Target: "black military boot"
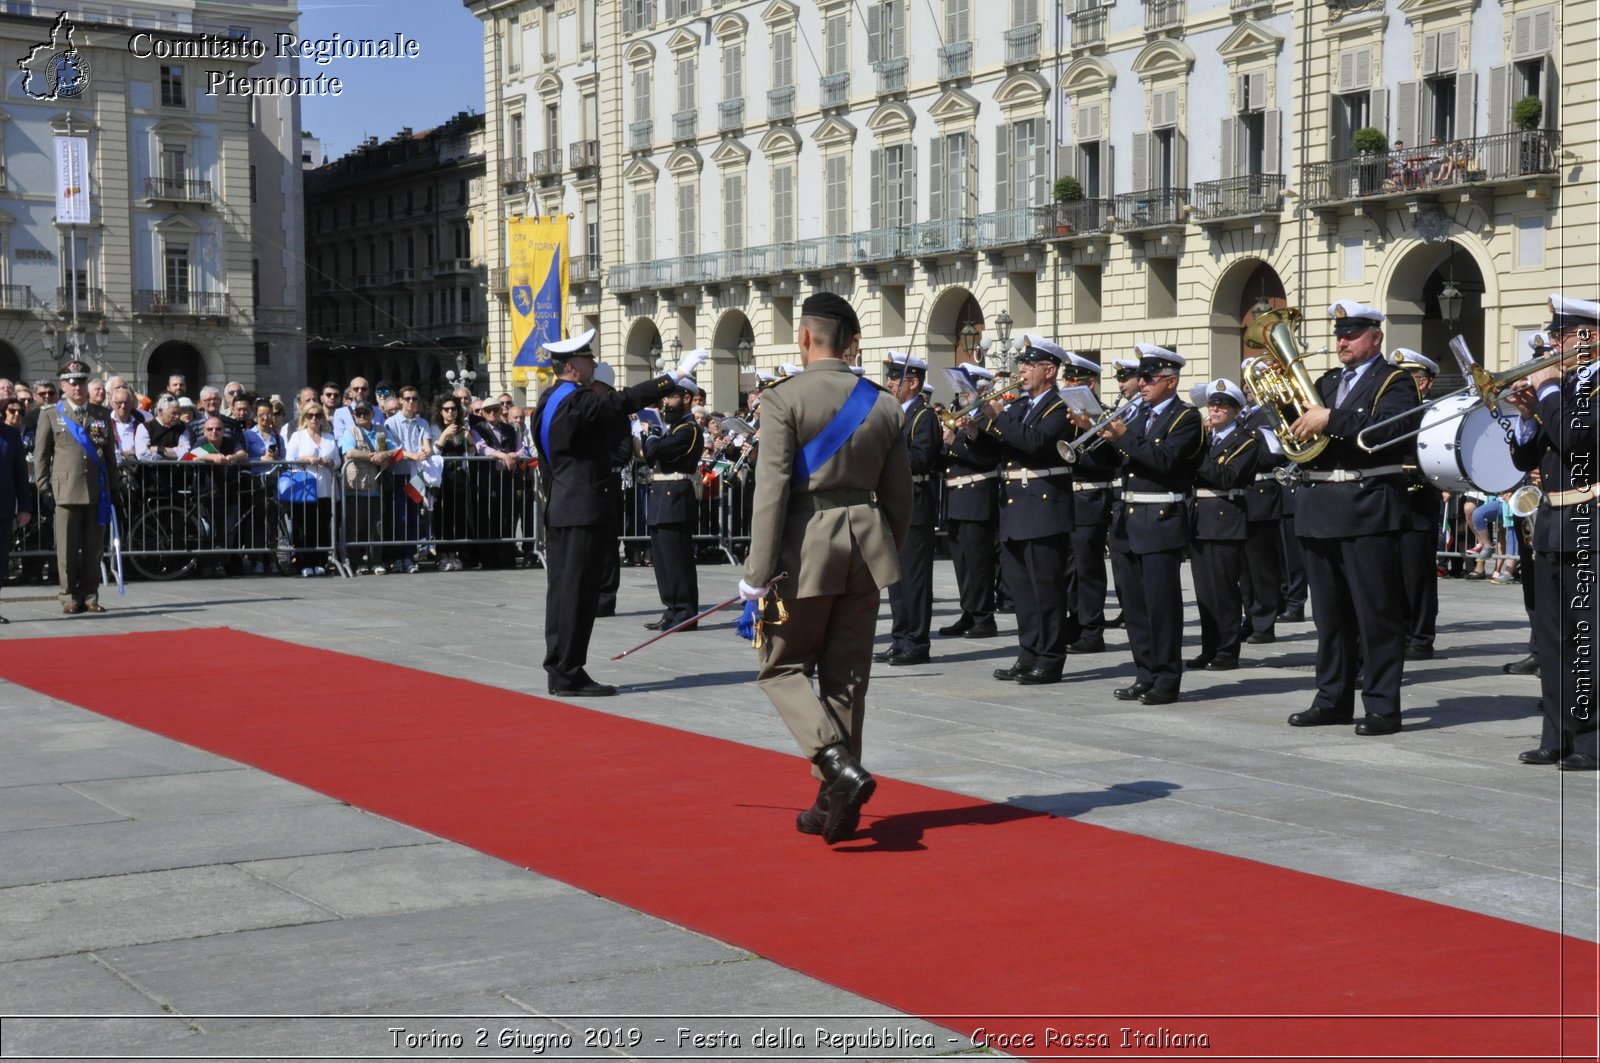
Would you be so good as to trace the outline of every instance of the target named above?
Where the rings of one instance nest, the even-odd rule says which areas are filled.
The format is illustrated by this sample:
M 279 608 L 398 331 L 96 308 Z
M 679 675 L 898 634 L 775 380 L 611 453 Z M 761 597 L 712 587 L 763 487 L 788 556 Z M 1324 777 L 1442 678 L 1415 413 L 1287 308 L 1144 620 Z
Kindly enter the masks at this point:
M 827 782 L 821 782 L 813 806 L 797 814 L 796 828 L 799 833 L 811 835 L 822 835 L 825 824 L 828 805 Z
M 859 763 L 856 757 L 844 743 L 835 743 L 822 749 L 814 759 L 824 776 L 824 791 L 827 807 L 822 834 L 826 843 L 833 844 L 854 831 L 859 823 L 860 808 L 871 798 L 877 782 Z

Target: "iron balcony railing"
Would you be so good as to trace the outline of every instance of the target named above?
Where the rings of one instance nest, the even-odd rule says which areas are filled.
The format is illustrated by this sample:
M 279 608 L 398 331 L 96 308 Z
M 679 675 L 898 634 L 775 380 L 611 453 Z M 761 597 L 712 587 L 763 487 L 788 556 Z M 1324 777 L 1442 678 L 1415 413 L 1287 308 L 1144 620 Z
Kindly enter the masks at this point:
M 562 149 L 557 146 L 532 153 L 529 170 L 532 175 L 538 177 L 547 177 L 557 175 L 562 171 Z
M 847 233 L 816 237 L 800 241 L 796 245 L 799 268 L 806 271 L 848 267 L 851 253 L 851 237 Z
M 25 311 L 31 309 L 33 300 L 30 285 L 4 284 L 0 286 L 0 310 L 13 311 Z
M 1042 36 L 1042 28 L 1039 22 L 1009 29 L 1005 35 L 1007 65 L 1015 65 L 1031 62 L 1039 59 Z
M 580 254 L 571 256 L 568 261 L 568 280 L 573 283 L 593 283 L 599 281 L 601 274 L 600 255 Z
M 1247 12 L 1259 7 L 1271 5 L 1272 0 L 1230 0 L 1230 12 L 1235 13 Z
M 823 76 L 819 81 L 820 103 L 821 108 L 833 108 L 846 106 L 849 102 L 850 88 L 850 76 L 847 72 Z
M 793 85 L 768 89 L 767 96 L 768 117 L 770 121 L 788 121 L 793 119 L 794 113 L 796 91 Z
M 675 142 L 691 141 L 697 138 L 697 109 L 686 109 L 673 113 L 673 138 Z
M 79 285 L 77 291 L 76 312 L 80 314 L 100 314 L 104 312 L 105 302 L 103 289 Z M 56 305 L 59 310 L 70 313 L 74 309 L 72 289 L 67 286 L 58 286 L 56 290 Z
M 1084 49 L 1104 46 L 1106 42 L 1106 29 L 1109 10 L 1103 6 L 1088 10 L 1071 13 L 1071 48 L 1076 49 Z
M 211 203 L 214 198 L 212 183 L 208 181 L 161 177 L 146 177 L 145 182 L 146 198 L 170 201 Z
M 1285 185 L 1284 174 L 1252 174 L 1233 178 L 1197 183 L 1194 187 L 1193 201 L 1198 221 L 1278 212 L 1281 207 L 1281 195 Z
M 976 247 L 986 250 L 1033 243 L 1050 235 L 1053 227 L 1053 212 L 1050 205 L 1039 207 L 1020 207 L 981 215 L 977 218 Z
M 435 277 L 464 273 L 471 273 L 476 271 L 476 266 L 471 258 L 450 258 L 440 260 L 431 267 L 431 275 Z
M 568 154 L 570 166 L 575 170 L 587 169 L 597 167 L 600 163 L 599 140 L 582 140 L 569 143 Z
M 874 67 L 877 77 L 877 95 L 882 96 L 904 95 L 907 91 L 907 80 L 909 61 L 907 56 L 878 62 Z
M 1126 230 L 1186 224 L 1187 217 L 1185 212 L 1189 202 L 1189 189 L 1181 187 L 1147 189 L 1115 196 L 1117 227 Z
M 135 290 L 135 312 L 151 314 L 164 314 L 186 316 L 221 316 L 226 312 L 226 293 L 191 290 L 187 291 Z
M 490 269 L 488 273 L 487 287 L 490 292 L 503 294 L 509 290 L 509 268 L 503 266 Z
M 1325 205 L 1371 196 L 1410 195 L 1475 183 L 1512 181 L 1556 173 L 1561 134 L 1554 130 L 1527 130 L 1461 140 L 1445 145 L 1370 154 L 1347 159 L 1308 164 L 1303 168 L 1302 193 L 1307 206 Z
M 977 227 L 975 218 L 961 217 L 926 221 L 910 226 L 910 253 L 920 255 L 960 252 L 973 250 L 976 246 Z
M 745 101 L 741 99 L 719 101 L 719 131 L 723 133 L 737 133 L 743 130 L 745 118 Z
M 629 126 L 629 146 L 631 151 L 649 151 L 653 145 L 653 121 L 649 119 L 632 122 Z
M 1058 201 L 1049 208 L 1049 229 L 1051 234 L 1058 238 L 1086 234 L 1104 233 L 1111 229 L 1115 212 L 1115 200 L 1111 198 L 1094 198 L 1071 201 Z
M 746 268 L 751 276 L 769 276 L 797 272 L 801 267 L 799 245 L 793 241 L 756 246 L 745 251 Z
M 500 165 L 500 181 L 502 185 L 512 185 L 525 183 L 527 178 L 526 164 L 523 159 L 502 161 Z
M 902 225 L 876 228 L 857 233 L 852 236 L 853 260 L 857 263 L 880 263 L 904 258 L 909 253 L 910 241 L 910 227 Z
M 971 41 L 962 41 L 944 45 L 938 50 L 939 66 L 939 81 L 946 81 L 970 78 L 972 67 L 973 46 Z
M 1185 12 L 1185 0 L 1145 0 L 1145 28 L 1147 33 L 1163 32 L 1179 28 L 1183 25 Z
M 744 249 L 732 249 L 715 252 L 707 252 L 698 256 L 697 271 L 700 281 L 707 284 L 741 279 L 747 275 L 746 255 Z

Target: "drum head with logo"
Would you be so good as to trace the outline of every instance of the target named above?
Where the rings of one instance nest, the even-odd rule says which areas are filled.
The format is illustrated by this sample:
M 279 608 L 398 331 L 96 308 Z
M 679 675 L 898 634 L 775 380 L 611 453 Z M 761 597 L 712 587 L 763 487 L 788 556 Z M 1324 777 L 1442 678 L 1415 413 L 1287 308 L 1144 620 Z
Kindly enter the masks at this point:
M 1505 430 L 1488 408 L 1478 405 L 1476 399 L 1468 395 L 1457 395 L 1446 399 L 1424 416 L 1424 428 L 1417 441 L 1420 468 L 1430 481 L 1442 489 L 1457 492 L 1474 491 L 1492 495 L 1512 490 L 1523 480 L 1524 474 L 1513 466 Z M 1461 417 L 1463 408 L 1471 411 Z

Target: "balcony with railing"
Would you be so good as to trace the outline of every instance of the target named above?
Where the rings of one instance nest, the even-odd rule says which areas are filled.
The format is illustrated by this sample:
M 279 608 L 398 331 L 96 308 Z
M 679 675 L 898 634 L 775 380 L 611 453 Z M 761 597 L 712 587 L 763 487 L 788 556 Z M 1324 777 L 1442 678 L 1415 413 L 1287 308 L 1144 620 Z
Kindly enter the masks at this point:
M 1086 50 L 1105 47 L 1108 16 L 1108 8 L 1098 7 L 1089 10 L 1074 12 L 1070 15 L 1071 25 L 1070 45 L 1073 50 Z
M 1186 209 L 1189 204 L 1189 189 L 1180 187 L 1146 189 L 1142 191 L 1120 194 L 1115 197 L 1115 213 L 1118 229 L 1125 231 L 1183 226 L 1187 223 Z
M 653 121 L 648 119 L 631 122 L 629 128 L 629 150 L 637 152 L 646 152 L 651 150 L 654 144 L 653 127 Z
M 852 235 L 852 260 L 858 264 L 873 264 L 895 261 L 907 256 L 910 244 L 910 226 L 888 226 L 866 230 Z
M 1145 33 L 1162 33 L 1182 29 L 1185 17 L 1185 0 L 1145 0 Z
M 577 254 L 571 256 L 568 260 L 568 278 L 570 283 L 577 284 L 587 284 L 598 283 L 601 275 L 600 255 Z
M 31 286 L 14 284 L 2 284 L 0 288 L 0 312 L 25 312 L 32 309 L 33 301 Z
M 1253 174 L 1238 177 L 1197 183 L 1194 187 L 1193 202 L 1196 220 L 1206 222 L 1230 218 L 1277 214 L 1281 208 L 1285 177 L 1280 174 Z
M 905 95 L 908 88 L 909 59 L 904 57 L 879 61 L 874 66 L 877 83 L 877 95 L 881 97 Z
M 102 315 L 105 311 L 106 303 L 103 289 L 79 284 L 76 294 L 76 303 L 74 307 L 72 290 L 66 286 L 59 286 L 56 290 L 56 308 L 58 312 L 69 315 L 75 312 L 80 315 Z
M 1370 154 L 1347 159 L 1305 164 L 1301 191 L 1307 207 L 1329 207 L 1366 199 L 1440 197 L 1483 189 L 1487 191 L 1505 187 L 1521 187 L 1531 196 L 1558 171 L 1561 136 L 1557 130 L 1520 131 L 1466 139 L 1444 146 L 1425 147 Z
M 1247 14 L 1259 8 L 1270 8 L 1274 0 L 1230 0 L 1230 12 L 1235 15 Z
M 673 125 L 673 142 L 687 142 L 694 141 L 697 137 L 697 109 L 686 109 L 675 112 L 672 117 Z
M 600 165 L 599 140 L 582 140 L 569 143 L 568 156 L 569 164 L 574 171 L 596 168 Z
M 788 122 L 794 119 L 796 90 L 793 85 L 771 88 L 767 92 L 767 109 L 769 122 Z
M 819 82 L 820 105 L 823 109 L 840 108 L 848 106 L 850 95 L 850 76 L 848 72 L 822 76 Z
M 697 274 L 701 283 L 712 285 L 740 280 L 746 275 L 745 262 L 745 253 L 743 249 L 732 249 L 705 253 L 699 255 L 696 265 Z
M 1042 26 L 1038 22 L 1006 30 L 1005 34 L 1006 62 L 1008 66 L 1024 64 L 1038 60 L 1041 54 Z
M 493 267 L 488 271 L 487 288 L 492 293 L 502 295 L 508 294 L 509 288 L 509 267 Z
M 795 242 L 786 242 L 763 245 L 745 249 L 745 268 L 748 276 L 773 276 L 797 272 L 800 268 L 800 258 L 798 246 Z
M 847 234 L 835 234 L 801 240 L 795 246 L 801 272 L 810 272 L 849 267 L 851 252 L 851 236 Z
M 926 221 L 909 226 L 909 242 L 908 253 L 919 256 L 962 253 L 975 250 L 977 238 L 976 218 L 959 217 Z
M 499 168 L 499 175 L 500 183 L 504 186 L 512 186 L 525 184 L 527 179 L 527 166 L 525 161 L 520 159 L 501 161 Z
M 213 187 L 211 181 L 192 180 L 181 178 L 157 177 L 146 177 L 145 182 L 145 194 L 147 199 L 171 202 L 202 203 L 210 203 L 214 201 Z
M 226 314 L 226 293 L 201 291 L 135 290 L 134 307 L 136 313 L 155 315 L 201 317 L 220 317 Z
M 1048 208 L 1048 238 L 1069 239 L 1077 237 L 1090 237 L 1109 232 L 1112 226 L 1115 212 L 1115 200 L 1110 198 L 1094 198 L 1069 201 L 1057 201 Z
M 537 151 L 532 154 L 529 166 L 529 174 L 537 178 L 547 178 L 554 177 L 560 174 L 562 170 L 562 149 L 558 147 L 553 147 L 545 150 Z
M 737 135 L 743 131 L 745 120 L 745 102 L 742 98 L 720 101 L 718 106 L 719 132 L 726 134 Z
M 460 274 L 467 274 L 476 272 L 477 268 L 472 259 L 467 257 L 460 258 L 450 258 L 437 261 L 430 269 L 430 276 L 439 277 Z
M 943 82 L 970 78 L 972 73 L 973 45 L 971 41 L 962 41 L 941 46 L 938 51 L 939 69 L 939 80 Z
M 416 281 L 418 272 L 416 269 L 408 267 L 390 269 L 383 282 L 388 286 L 402 286 L 411 284 Z
M 977 218 L 976 247 L 982 250 L 992 250 L 1029 244 L 1049 237 L 1053 223 L 1053 211 L 1050 205 L 1038 207 L 1020 207 L 981 215 Z

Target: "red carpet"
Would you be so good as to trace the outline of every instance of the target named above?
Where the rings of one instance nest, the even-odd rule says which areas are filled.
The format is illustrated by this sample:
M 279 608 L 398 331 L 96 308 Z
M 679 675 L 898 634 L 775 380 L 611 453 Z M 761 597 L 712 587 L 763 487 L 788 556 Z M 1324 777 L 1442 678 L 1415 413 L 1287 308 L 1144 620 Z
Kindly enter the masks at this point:
M 882 778 L 864 824 L 871 834 L 832 850 L 792 831 L 793 814 L 815 794 L 799 759 L 490 687 L 228 631 L 4 641 L 0 675 L 35 690 L 242 762 L 741 947 L 806 974 L 966 1033 L 978 1027 L 1034 1037 L 1008 1051 L 1038 1057 L 1504 1058 L 1594 1058 L 1597 952 L 1593 944 L 1457 909 Z M 122 682 L 162 660 L 181 661 L 186 690 L 242 690 L 244 699 L 193 698 L 147 707 Z M 1206 1033 L 1210 1048 L 1121 1048 L 1121 1028 Z M 1046 1029 L 1107 1032 L 1107 1049 L 1046 1045 Z M 271 683 L 240 683 L 239 675 L 274 677 Z

